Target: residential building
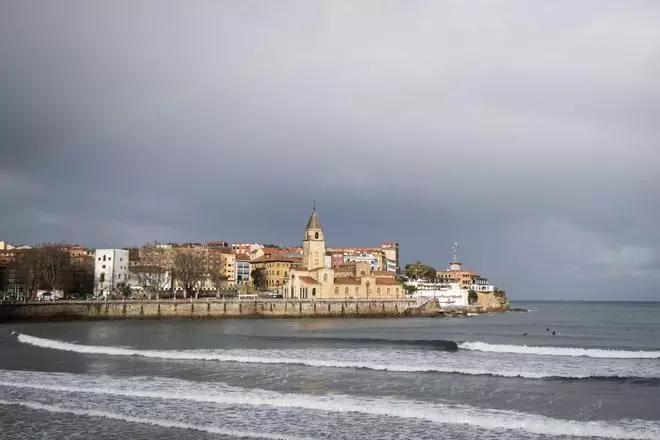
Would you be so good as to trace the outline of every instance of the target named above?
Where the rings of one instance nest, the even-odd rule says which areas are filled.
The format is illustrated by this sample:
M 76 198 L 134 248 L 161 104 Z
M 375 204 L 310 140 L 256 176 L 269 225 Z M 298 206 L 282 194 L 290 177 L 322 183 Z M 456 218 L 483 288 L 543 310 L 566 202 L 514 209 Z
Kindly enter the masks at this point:
M 82 266 L 90 266 L 94 264 L 95 251 L 91 249 L 86 248 L 77 244 L 63 244 L 58 246 L 59 248 L 65 251 L 69 254 L 70 260 L 73 265 Z
M 458 259 L 458 243 L 455 243 L 453 247 L 453 258 L 449 265 L 448 269 L 444 271 L 437 271 L 436 276 L 437 280 L 442 283 L 458 283 L 462 289 L 469 289 L 481 292 L 492 292 L 496 289 L 493 285 L 489 284 L 487 279 L 472 271 L 463 269 L 463 264 Z
M 251 280 L 251 265 L 249 257 L 247 254 L 236 254 L 235 257 L 235 276 L 236 284 L 240 285 L 243 284 L 248 284 Z
M 220 271 L 222 275 L 226 277 L 228 286 L 232 287 L 236 285 L 237 278 L 236 261 L 236 257 L 230 248 L 225 249 L 221 255 L 221 260 Z
M 129 264 L 129 251 L 122 249 L 96 249 L 94 257 L 94 286 L 96 295 L 106 297 L 116 292 L 121 285 L 128 283 L 129 274 L 128 270 Z
M 403 286 L 395 277 L 394 273 L 386 271 L 374 271 L 370 261 L 358 261 L 334 267 L 329 267 L 325 264 L 326 246 L 324 233 L 317 210 L 313 209 L 304 232 L 302 265 L 292 268 L 290 276 L 284 287 L 285 297 L 308 299 L 377 299 L 402 298 L 404 294 Z
M 210 248 L 219 248 L 228 249 L 230 248 L 230 244 L 228 242 L 222 241 L 210 241 L 212 242 L 207 242 L 207 246 Z
M 231 246 L 232 250 L 235 255 L 247 255 L 249 256 L 251 252 L 257 249 L 265 247 L 263 245 L 256 243 L 232 243 Z
M 380 247 L 337 248 L 328 248 L 327 253 L 331 258 L 333 265 L 341 264 L 350 262 L 367 261 L 371 264 L 378 265 L 372 270 L 388 271 L 394 273 L 399 273 L 399 245 L 395 242 L 388 241 L 383 243 Z
M 288 282 L 291 269 L 296 266 L 300 265 L 301 261 L 300 257 L 289 254 L 279 253 L 270 253 L 250 261 L 252 270 L 262 269 L 265 271 L 267 288 L 278 292 L 282 292 Z

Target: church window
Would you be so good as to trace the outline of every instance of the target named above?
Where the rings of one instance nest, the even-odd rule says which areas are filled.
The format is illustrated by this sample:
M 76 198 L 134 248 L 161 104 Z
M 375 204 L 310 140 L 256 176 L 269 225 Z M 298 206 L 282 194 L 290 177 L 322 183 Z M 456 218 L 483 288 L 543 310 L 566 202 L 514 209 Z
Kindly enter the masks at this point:
M 319 234 L 317 231 L 315 234 L 315 239 L 318 239 L 319 238 Z

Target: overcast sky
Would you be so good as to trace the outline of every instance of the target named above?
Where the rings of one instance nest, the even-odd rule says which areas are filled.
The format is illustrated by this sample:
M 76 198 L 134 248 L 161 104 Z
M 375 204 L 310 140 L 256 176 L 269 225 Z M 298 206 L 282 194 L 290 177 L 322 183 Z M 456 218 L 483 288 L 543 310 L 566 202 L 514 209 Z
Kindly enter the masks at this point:
M 512 299 L 660 299 L 660 2 L 654 1 L 308 1 L 57 1 L 3 0 L 0 11 L 0 239 L 16 243 L 67 241 L 98 248 L 141 245 L 148 241 L 248 241 L 298 244 L 315 198 L 329 246 L 374 246 L 385 240 L 398 240 L 403 264 L 417 259 L 442 268 L 450 260 L 452 243 L 458 240 L 465 265 L 507 288 Z

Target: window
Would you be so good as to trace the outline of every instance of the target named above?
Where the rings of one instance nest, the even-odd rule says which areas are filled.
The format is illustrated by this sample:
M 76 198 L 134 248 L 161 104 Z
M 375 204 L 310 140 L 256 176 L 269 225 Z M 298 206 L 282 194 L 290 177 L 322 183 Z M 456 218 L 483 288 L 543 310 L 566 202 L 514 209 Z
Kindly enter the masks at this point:
M 388 296 L 390 293 L 390 289 L 388 286 L 387 291 Z
M 328 274 L 324 274 L 323 279 L 323 281 L 327 283 L 328 279 Z
M 339 287 L 335 287 L 335 294 L 338 294 L 339 292 Z
M 315 234 L 315 239 L 318 239 L 319 238 L 319 234 L 317 231 Z
M 316 288 L 313 288 L 312 291 L 312 296 L 315 296 L 316 294 Z
M 355 288 L 355 294 L 357 295 L 359 291 L 359 287 L 357 285 Z
M 105 269 L 106 267 L 106 265 L 102 265 L 102 269 Z
M 381 289 L 379 286 L 377 289 L 377 294 L 380 294 L 381 293 Z
M 108 261 L 111 261 L 111 257 L 108 257 Z
M 106 257 L 107 256 L 103 255 L 103 261 L 106 261 Z
M 349 288 L 347 287 L 345 287 L 345 293 L 347 296 L 349 292 Z

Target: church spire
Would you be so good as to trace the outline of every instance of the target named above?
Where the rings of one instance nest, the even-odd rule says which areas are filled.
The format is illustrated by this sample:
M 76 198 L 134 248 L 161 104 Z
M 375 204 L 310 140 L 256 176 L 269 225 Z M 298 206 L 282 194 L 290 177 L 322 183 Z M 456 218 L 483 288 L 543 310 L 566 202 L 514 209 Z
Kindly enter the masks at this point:
M 309 218 L 306 228 L 306 230 L 313 229 L 323 230 L 319 217 L 319 216 L 315 208 L 315 202 L 314 200 L 313 208 L 312 212 Z

